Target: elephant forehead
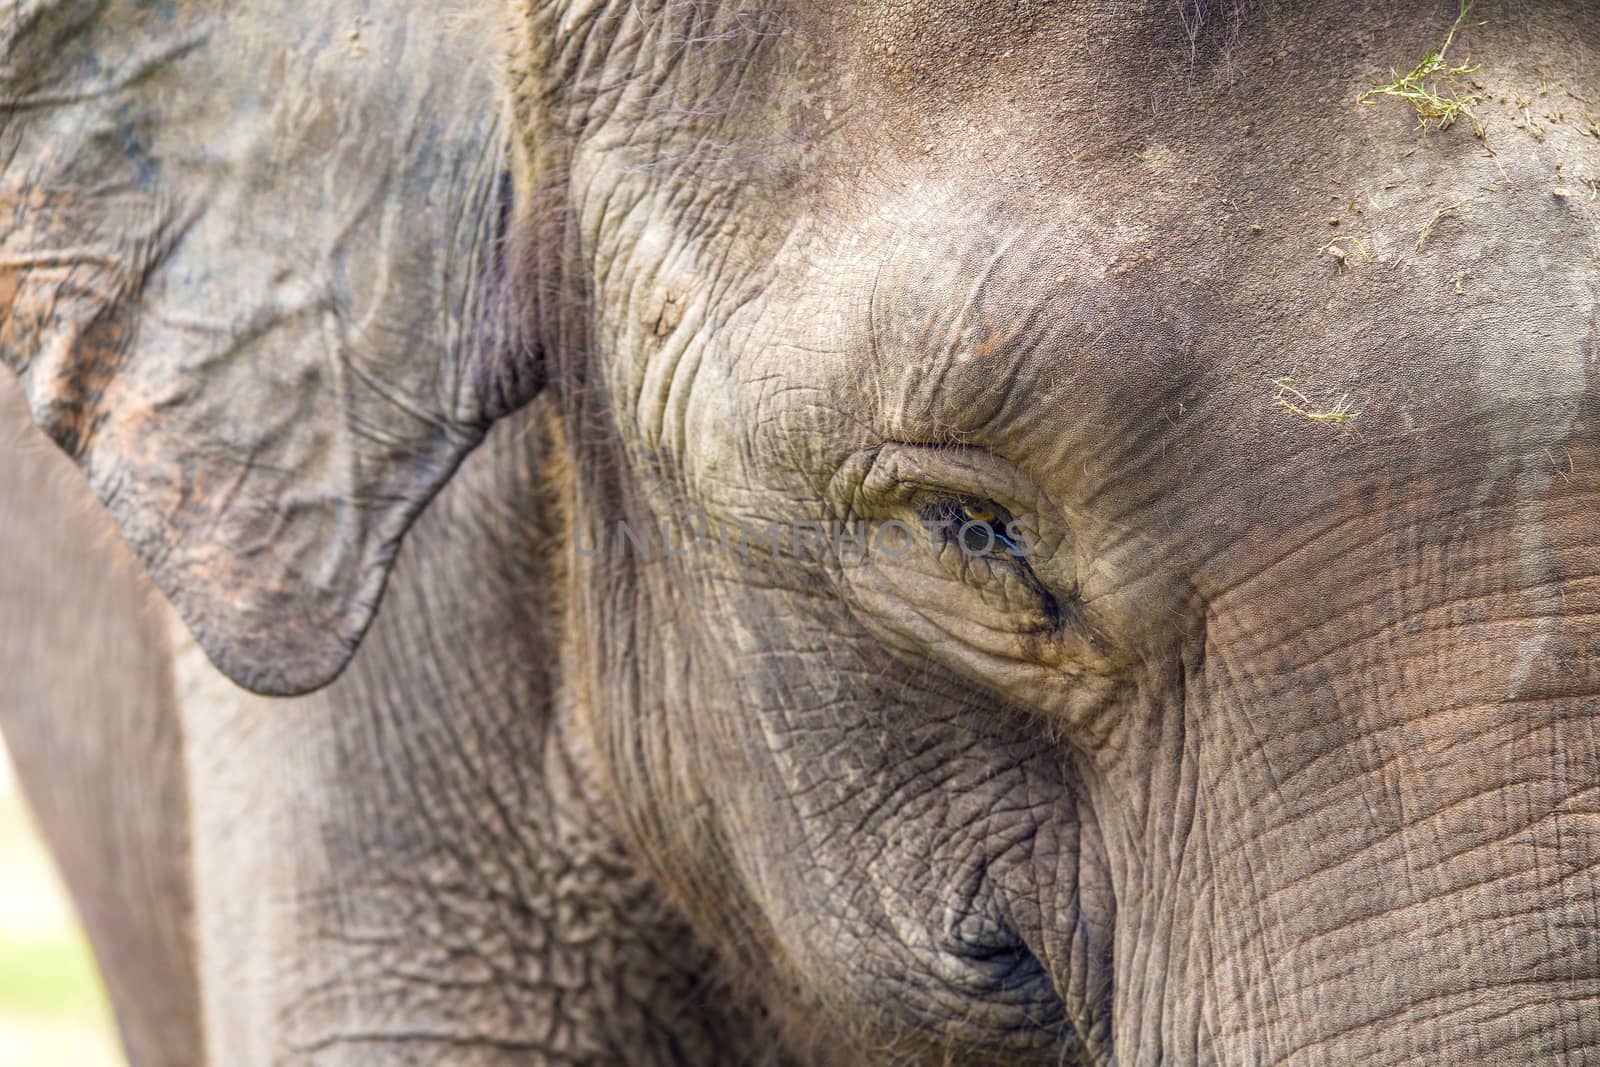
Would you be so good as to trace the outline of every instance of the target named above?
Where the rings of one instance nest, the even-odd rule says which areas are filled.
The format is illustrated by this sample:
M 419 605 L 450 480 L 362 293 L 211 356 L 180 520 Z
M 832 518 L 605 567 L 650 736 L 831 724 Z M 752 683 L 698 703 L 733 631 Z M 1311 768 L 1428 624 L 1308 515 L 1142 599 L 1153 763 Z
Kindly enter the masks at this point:
M 585 231 L 598 259 L 606 344 L 629 357 L 609 365 L 619 402 L 636 406 L 647 443 L 746 487 L 775 481 L 780 464 L 822 480 L 841 458 L 875 439 L 961 439 L 1020 456 L 1042 472 L 1077 471 L 1063 495 L 1096 499 L 1107 514 L 1132 521 L 1138 508 L 1165 507 L 1161 525 L 1258 509 L 1264 471 L 1289 469 L 1307 480 L 1292 502 L 1314 513 L 1358 482 L 1444 456 L 1475 432 L 1518 432 L 1520 407 L 1561 444 L 1554 416 L 1587 393 L 1583 356 L 1595 286 L 1586 180 L 1600 174 L 1592 139 L 1575 120 L 1530 133 L 1515 101 L 1524 66 L 1583 97 L 1584 41 L 1574 41 L 1570 60 L 1513 52 L 1508 35 L 1474 29 L 1497 66 L 1479 73 L 1492 152 L 1465 125 L 1418 140 L 1411 111 L 1355 103 L 1381 72 L 1370 39 L 1321 40 L 1339 5 L 1313 4 L 1240 29 L 1239 56 L 1262 59 L 1217 82 L 1165 36 L 1173 17 L 1085 5 L 1023 21 L 1002 10 L 952 63 L 986 72 L 973 82 L 930 67 L 921 95 L 898 93 L 890 74 L 906 53 L 947 47 L 975 10 L 954 4 L 918 32 L 906 11 L 849 7 L 884 47 L 859 39 L 847 59 L 823 70 L 817 28 L 802 21 L 785 28 L 796 65 L 761 75 L 823 88 L 823 96 L 740 98 L 723 110 L 681 111 L 672 143 L 720 153 L 710 165 L 647 169 L 632 164 L 650 139 L 596 138 L 579 156 Z M 807 142 L 792 158 L 776 149 L 747 181 L 729 184 L 725 167 L 762 129 Z M 1133 111 L 1116 111 L 1137 71 L 1127 50 L 1151 44 L 1147 87 L 1187 85 L 1182 110 L 1144 94 Z M 1357 439 L 1297 412 L 1326 413 L 1346 399 L 1359 414 Z M 1419 42 L 1433 44 L 1448 27 L 1420 6 L 1406 17 Z M 1277 72 L 1285 48 L 1298 66 L 1288 83 Z M 754 123 L 755 110 L 788 117 L 795 125 Z
M 1032 49 L 1087 65 L 1131 61 L 1140 65 L 1167 64 L 1190 55 L 1187 46 L 1170 56 L 1161 54 L 1167 47 L 1189 42 L 1208 21 L 1238 20 L 1238 5 L 1231 0 L 1215 5 L 1199 4 L 1189 11 L 1161 0 L 1090 0 L 1066 4 L 1029 0 L 995 3 L 984 0 L 911 0 L 907 2 L 859 0 L 826 8 L 859 49 L 862 62 L 906 89 L 928 91 L 939 85 L 948 90 L 972 89 L 981 83 L 967 80 L 967 71 L 999 60 L 1019 79 L 1036 69 L 1015 61 Z

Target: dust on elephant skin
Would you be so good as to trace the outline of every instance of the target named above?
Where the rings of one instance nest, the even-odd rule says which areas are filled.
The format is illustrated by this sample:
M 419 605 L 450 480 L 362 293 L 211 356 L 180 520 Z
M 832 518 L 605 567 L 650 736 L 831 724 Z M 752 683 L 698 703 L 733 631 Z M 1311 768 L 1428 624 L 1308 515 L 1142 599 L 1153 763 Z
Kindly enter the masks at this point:
M 147 911 L 191 942 L 96 938 L 131 1046 L 145 1063 L 1336 1063 L 1583 1062 L 1600 1054 L 1596 921 L 1600 716 L 1595 529 L 1600 12 L 1579 0 L 1478 5 L 1456 17 L 1430 2 L 1259 4 L 646 0 L 152 4 L 121 0 L 37 0 L 0 35 L 0 358 L 17 373 L 34 419 L 70 453 L 182 623 L 129 622 L 150 644 L 120 692 L 142 713 L 53 716 L 57 738 L 95 738 L 140 721 L 166 739 L 148 768 L 122 768 L 145 836 L 176 819 L 192 901 Z M 119 847 L 85 814 L 50 826 L 61 855 Z M 68 663 L 93 632 L 64 625 L 43 656 Z M 89 742 L 65 747 L 79 781 L 106 777 Z M 126 976 L 159 948 L 165 996 Z M 74 879 L 80 901 L 115 898 L 111 876 Z

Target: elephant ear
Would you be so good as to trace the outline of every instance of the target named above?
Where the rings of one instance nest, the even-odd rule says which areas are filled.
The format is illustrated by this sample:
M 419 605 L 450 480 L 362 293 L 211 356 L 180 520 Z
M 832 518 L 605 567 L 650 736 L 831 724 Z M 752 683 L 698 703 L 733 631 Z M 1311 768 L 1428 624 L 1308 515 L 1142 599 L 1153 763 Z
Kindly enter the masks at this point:
M 500 233 L 510 212 L 507 127 L 496 52 L 505 39 L 480 17 L 431 0 L 16 0 L 0 21 L 0 357 L 22 380 L 36 421 L 79 462 L 130 542 L 216 664 L 239 684 L 266 694 L 304 693 L 338 675 L 370 622 L 399 542 L 413 518 L 498 415 L 528 398 L 539 385 L 538 358 L 500 324 Z

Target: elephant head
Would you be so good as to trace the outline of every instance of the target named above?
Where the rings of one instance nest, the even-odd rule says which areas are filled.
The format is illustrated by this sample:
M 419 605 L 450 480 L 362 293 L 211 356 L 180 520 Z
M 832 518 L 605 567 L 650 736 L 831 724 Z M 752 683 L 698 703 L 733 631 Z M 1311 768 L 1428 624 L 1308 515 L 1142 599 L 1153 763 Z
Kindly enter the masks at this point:
M 362 635 L 406 526 L 496 418 L 532 402 L 552 491 L 559 586 L 545 591 L 564 706 L 620 830 L 665 893 L 761 1000 L 802 1063 L 1389 1062 L 1579 1058 L 1600 1049 L 1600 599 L 1596 190 L 1600 185 L 1600 17 L 1582 0 L 1483 6 L 1456 26 L 1431 3 L 882 3 L 512 0 L 435 4 L 25 0 L 0 37 L 0 198 L 12 223 L 0 243 L 0 357 L 22 377 L 39 423 L 73 455 L 212 658 L 239 683 L 270 694 L 306 691 L 336 675 Z M 1450 37 L 1419 98 L 1371 93 Z

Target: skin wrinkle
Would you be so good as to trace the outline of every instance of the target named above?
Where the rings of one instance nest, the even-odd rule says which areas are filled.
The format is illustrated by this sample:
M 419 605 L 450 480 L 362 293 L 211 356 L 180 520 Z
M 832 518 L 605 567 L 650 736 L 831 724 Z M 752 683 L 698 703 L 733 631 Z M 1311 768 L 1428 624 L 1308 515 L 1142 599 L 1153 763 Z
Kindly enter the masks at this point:
M 460 832 L 444 829 L 426 836 L 428 840 L 446 842 L 454 840 L 514 840 L 537 827 L 551 825 L 541 820 L 531 824 L 527 822 L 528 810 L 525 804 L 515 805 L 519 814 L 513 815 L 510 806 L 498 802 L 492 793 L 477 802 L 461 797 L 458 810 L 466 817 L 473 818 L 475 813 L 488 816 L 483 833 L 463 836 Z M 539 900 L 539 892 L 519 887 L 516 867 L 506 867 L 508 857 L 519 855 L 533 856 L 550 852 L 551 845 L 539 845 L 530 841 L 526 847 L 507 853 L 502 845 L 486 852 L 484 859 L 511 875 L 506 901 L 530 903 Z M 454 740 L 442 750 L 427 744 L 424 738 L 417 752 L 431 762 L 435 753 L 454 751 L 461 760 L 469 760 L 471 752 L 492 752 L 502 747 L 492 736 L 484 736 L 483 742 L 470 741 L 452 725 L 455 720 L 446 717 L 440 723 L 446 737 Z M 436 770 L 426 771 L 420 775 L 402 776 L 410 780 L 450 782 L 460 780 L 471 782 L 482 775 L 462 776 L 441 766 Z M 417 636 L 418 647 L 448 647 L 453 643 L 425 632 Z M 559 926 L 570 936 L 581 938 L 585 936 L 581 928 L 573 927 L 569 918 Z M 514 737 L 525 736 L 525 727 L 509 725 L 516 719 L 507 719 L 507 725 L 497 729 L 495 736 L 508 729 L 515 729 Z M 411 618 L 456 617 L 454 612 L 427 612 L 406 616 Z M 427 795 L 418 795 L 417 808 L 424 811 L 437 806 Z M 555 825 L 559 826 L 576 816 L 582 820 L 582 813 L 570 812 L 557 817 Z M 445 685 L 444 679 L 461 679 L 462 671 L 450 670 L 440 679 Z M 415 728 L 410 722 L 400 721 L 393 725 L 403 733 Z M 524 789 L 531 782 L 524 774 L 517 774 L 515 780 Z M 469 717 L 464 724 L 469 728 L 483 729 L 479 721 Z M 546 785 L 562 780 L 563 774 L 544 778 Z M 528 1019 L 539 1019 L 542 1013 L 535 1011 L 528 1014 Z M 527 988 L 535 993 L 538 987 L 536 978 Z M 603 900 L 607 896 L 616 897 L 614 891 L 594 899 Z M 504 983 L 497 983 L 490 988 L 505 989 Z M 507 769 L 515 771 L 519 764 L 511 763 Z M 464 904 L 471 904 L 469 896 L 462 899 Z M 576 832 L 574 826 L 562 833 Z M 495 857 L 506 857 L 497 863 Z M 505 671 L 502 665 L 496 673 Z
M 531 294 L 545 396 L 472 460 L 423 519 L 349 680 L 268 717 L 187 718 L 192 770 L 208 793 L 201 903 L 218 952 L 225 906 L 268 976 L 232 1001 L 269 1061 L 393 1062 L 445 1041 L 463 1061 L 903 1063 L 1395 1062 L 1504 1056 L 1537 1031 L 1555 1062 L 1600 1042 L 1593 1021 L 1565 1010 L 1600 973 L 1593 940 L 1592 811 L 1597 671 L 1587 650 L 1595 484 L 1545 461 L 1585 442 L 1592 214 L 1551 194 L 1553 161 L 1584 174 L 1597 156 L 1574 119 L 1539 143 L 1513 126 L 1509 99 L 1535 83 L 1585 92 L 1595 53 L 1594 14 L 1577 2 L 1507 7 L 1471 30 L 1496 157 L 1464 125 L 1420 138 L 1403 107 L 1356 107 L 1353 96 L 1443 29 L 1433 3 L 1275 5 L 1184 23 L 1164 4 L 774 3 L 757 16 L 710 3 L 648 0 L 518 7 L 510 118 L 512 293 Z M 1037 573 L 1083 622 L 1018 639 L 1030 598 L 973 585 L 978 567 L 928 552 L 847 566 L 827 545 L 742 560 L 699 547 L 679 558 L 573 552 L 569 530 L 684 516 L 788 524 L 883 507 L 838 472 L 892 442 L 931 453 L 920 492 L 987 498 L 1058 530 Z M 359 449 L 404 442 L 412 422 L 471 436 L 485 420 L 431 394 L 470 377 L 458 362 L 382 372 L 387 303 L 338 302 L 319 343 L 357 333 L 364 347 L 338 365 L 340 403 L 368 394 L 419 419 L 330 411 L 321 394 L 239 423 L 335 434 L 340 499 L 406 496 L 362 479 L 404 467 L 406 486 L 449 467 L 436 456 L 404 465 Z M 392 246 L 354 221 L 416 222 L 446 194 L 445 236 L 482 251 L 502 215 L 479 142 L 448 167 L 391 185 L 381 167 L 340 189 L 318 247 Z M 1284 375 L 1363 410 L 1343 435 L 1273 405 L 1273 382 Z M 1342 270 L 1317 250 L 1333 233 L 1369 232 L 1380 257 Z M 233 505 L 285 521 L 318 498 L 303 487 L 251 501 Z M 1530 990 L 1524 1018 L 1464 999 L 1496 984 Z M 390 291 L 430 291 L 396 256 L 366 268 Z M 423 150 L 409 94 L 393 107 L 405 163 Z M 1419 220 L 1471 193 L 1471 209 L 1414 248 Z M 230 832 L 286 861 L 228 865 Z M 288 525 L 246 531 L 249 549 L 294 541 Z M 341 145 L 364 127 L 343 107 L 325 117 Z M 232 571 L 207 576 L 222 589 L 279 587 Z M 123 395 L 150 413 L 183 397 Z M 452 317 L 440 336 L 488 343 Z M 302 471 L 293 454 L 250 470 Z M 456 215 L 462 180 L 482 206 Z M 219 362 L 253 366 L 254 341 Z M 1496 288 L 1460 291 L 1461 270 Z

